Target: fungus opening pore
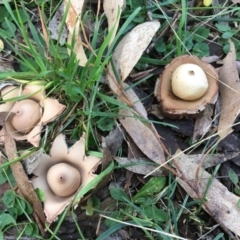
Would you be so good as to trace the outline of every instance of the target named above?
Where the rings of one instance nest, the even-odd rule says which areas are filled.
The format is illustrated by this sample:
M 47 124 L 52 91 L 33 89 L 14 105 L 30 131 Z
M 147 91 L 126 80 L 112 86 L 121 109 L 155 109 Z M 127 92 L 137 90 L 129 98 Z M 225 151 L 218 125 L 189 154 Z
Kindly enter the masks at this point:
M 47 175 L 47 181 L 49 186 L 54 193 L 58 196 L 63 197 L 67 197 L 75 193 L 79 188 L 81 184 L 81 176 L 79 172 L 75 167 L 70 165 L 66 163 L 60 163 L 54 165 L 48 170 Z
M 13 107 L 12 111 L 14 115 L 11 120 L 12 126 L 18 131 L 25 134 L 29 133 L 38 122 L 40 121 L 41 117 L 41 109 L 40 104 L 33 100 L 29 99 L 25 99 L 15 103 Z

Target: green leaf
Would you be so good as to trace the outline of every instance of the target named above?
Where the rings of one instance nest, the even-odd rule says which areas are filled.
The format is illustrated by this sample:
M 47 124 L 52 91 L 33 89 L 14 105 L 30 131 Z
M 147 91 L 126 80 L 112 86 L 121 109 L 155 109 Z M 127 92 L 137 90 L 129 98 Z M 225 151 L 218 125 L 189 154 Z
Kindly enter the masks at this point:
M 27 226 L 25 228 L 25 234 L 30 237 L 31 236 L 32 236 L 34 228 L 33 230 L 33 228 L 32 224 L 27 224 Z
M 240 194 L 240 190 L 238 186 L 236 188 L 235 186 L 233 192 L 237 195 L 239 196 Z
M 118 201 L 125 201 L 125 199 L 128 199 L 129 201 L 129 198 L 127 194 L 122 190 L 120 188 L 112 187 L 114 188 L 110 188 L 110 194 L 112 198 Z
M 5 173 L 1 171 L 0 174 L 0 185 L 6 182 L 7 180 L 5 176 Z
M 9 214 L 3 213 L 5 214 L 1 214 L 0 217 L 0 228 L 1 230 L 5 228 L 4 227 L 11 224 L 12 225 L 16 225 L 16 222 L 14 218 Z
M 223 32 L 231 30 L 232 29 L 228 26 L 227 25 L 215 24 L 215 26 L 216 26 L 218 30 Z
M 209 56 L 209 48 L 208 44 L 207 44 L 203 42 L 198 42 L 200 43 L 196 43 L 193 47 L 193 51 L 195 55 L 196 54 L 198 57 L 202 58 L 201 57 L 205 56 Z
M 240 58 L 240 52 L 237 52 L 236 54 L 236 58 L 239 62 Z
M 148 206 L 146 205 L 151 205 L 156 204 L 157 199 L 152 197 L 153 196 L 146 196 L 142 197 L 139 197 L 133 201 L 135 202 L 133 203 L 138 204 L 144 205 Z
M 230 45 L 228 42 L 225 46 L 224 44 L 223 50 L 225 54 L 228 54 L 230 50 Z
M 26 209 L 26 204 L 25 200 L 21 199 L 23 198 L 18 197 L 18 199 L 17 203 L 15 207 L 16 207 L 18 216 L 22 215 L 24 211 L 25 207 Z
M 224 32 L 222 35 L 223 40 L 224 39 L 228 39 L 232 37 L 235 33 L 234 32 L 226 31 L 228 32 Z
M 99 209 L 100 205 L 100 201 L 99 198 L 92 196 L 90 197 L 89 197 L 87 201 L 86 212 L 87 215 L 92 216 L 95 209 Z
M 167 49 L 167 48 L 166 44 L 160 41 L 156 43 L 155 46 L 156 51 L 162 53 L 166 51 Z
M 238 176 L 231 168 L 228 172 L 228 176 L 230 180 L 231 180 L 234 185 L 238 185 L 237 184 L 239 180 L 238 181 Z
M 25 202 L 26 206 L 25 210 L 28 215 L 32 214 L 33 210 L 32 206 L 26 201 Z
M 20 18 L 23 23 L 26 23 L 27 22 L 29 18 L 29 14 L 25 13 L 27 12 L 22 9 L 18 9 L 18 10 L 13 11 L 13 13 L 16 19 L 19 19 Z M 13 21 L 13 18 L 11 17 L 8 19 L 11 21 Z M 19 13 L 19 18 L 18 16 Z
M 224 237 L 224 233 L 219 233 L 216 237 L 215 236 L 213 240 L 217 240 L 226 239 Z
M 2 24 L 2 26 L 4 29 L 9 31 L 9 35 L 7 35 L 13 37 L 16 31 L 16 27 L 15 24 L 14 24 L 8 20 L 6 19 Z
M 10 208 L 7 208 L 8 213 L 15 219 L 16 219 L 19 214 L 18 213 L 18 209 L 14 207 Z
M 93 210 L 94 212 L 93 207 L 93 205 L 91 197 L 89 199 L 88 197 L 86 208 L 86 215 L 91 216 L 93 215 Z
M 13 207 L 15 203 L 16 194 L 15 193 L 13 190 L 8 190 L 4 193 L 3 200 L 4 204 L 9 208 Z
M 146 216 L 150 218 L 159 222 L 167 222 L 168 218 L 168 216 L 167 212 L 158 208 L 154 205 L 150 206 L 146 206 L 142 207 L 143 210 Z
M 103 131 L 109 131 L 113 130 L 114 126 L 115 126 L 115 122 L 113 118 L 109 117 L 102 117 L 97 123 L 97 127 Z
M 36 187 L 35 191 L 37 195 L 39 200 L 42 202 L 44 201 L 45 197 L 44 193 L 41 189 L 37 188 Z
M 194 40 L 198 42 L 202 42 L 206 39 L 208 38 L 210 32 L 209 29 L 205 28 L 207 27 L 202 26 L 198 28 L 197 29 L 193 37 Z
M 158 193 L 162 190 L 166 183 L 166 177 L 152 177 L 139 191 L 133 198 L 134 203 L 138 198 L 142 197 L 151 196 L 152 196 L 157 193 Z
M 142 7 L 142 2 L 138 0 L 130 0 L 132 1 L 127 1 L 127 4 L 130 5 L 131 8 L 134 9 L 140 7 Z
M 3 235 L 3 233 L 0 229 L 0 240 L 4 240 Z
M 100 199 L 94 196 L 91 197 L 92 201 L 92 204 L 94 209 L 99 209 L 100 207 Z
M 0 22 L 2 22 L 6 19 L 4 18 L 7 18 L 9 17 L 9 13 L 4 6 L 1 5 L 0 10 Z
M 38 235 L 39 235 L 39 231 L 38 226 L 34 223 L 31 223 L 27 224 L 27 225 L 25 229 L 25 234 L 30 237 L 34 237 Z

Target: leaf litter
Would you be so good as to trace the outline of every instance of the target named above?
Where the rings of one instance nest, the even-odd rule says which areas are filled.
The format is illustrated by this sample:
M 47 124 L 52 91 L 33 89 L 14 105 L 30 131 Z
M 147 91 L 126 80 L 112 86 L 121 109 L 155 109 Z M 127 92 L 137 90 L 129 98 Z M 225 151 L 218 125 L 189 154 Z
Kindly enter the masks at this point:
M 191 197 L 197 199 L 203 199 L 203 203 L 203 207 L 220 225 L 225 231 L 231 235 L 228 229 L 240 236 L 240 226 L 236 221 L 240 211 L 237 206 L 238 197 L 232 193 L 216 179 L 211 180 L 212 176 L 205 171 L 202 167 L 210 167 L 225 161 L 228 159 L 226 154 L 208 156 L 216 161 L 206 161 L 203 165 L 203 154 L 196 156 L 191 156 L 183 155 L 183 153 L 177 152 L 178 154 L 172 159 L 176 168 L 179 184 L 183 186 Z M 119 100 L 128 105 L 132 110 L 126 108 L 119 111 L 119 120 L 122 125 L 142 152 L 151 160 L 157 163 L 161 166 L 166 164 L 164 151 L 155 134 L 155 128 L 154 130 L 144 121 L 148 119 L 144 110 L 140 110 L 141 114 L 136 110 L 136 106 L 132 103 L 138 99 L 134 96 L 131 100 L 131 94 L 127 96 L 123 86 L 123 82 L 129 75 L 149 43 L 149 39 L 139 48 L 134 48 L 138 50 L 142 49 L 136 53 L 132 51 L 137 42 L 138 37 L 134 37 L 132 31 L 123 38 L 117 46 L 113 54 L 113 65 L 120 79 L 116 79 L 113 72 L 112 66 L 109 66 L 108 82 L 110 87 L 117 96 Z M 238 93 L 239 80 L 237 72 L 235 51 L 233 43 L 230 42 L 230 52 L 224 60 L 223 66 L 220 70 L 220 89 L 222 105 L 222 110 L 218 130 L 221 139 L 225 138 L 231 131 L 231 127 L 235 120 L 239 112 L 236 101 Z M 194 141 L 208 133 L 212 123 L 213 108 L 209 106 L 201 118 L 197 119 L 193 136 Z M 121 158 L 117 157 L 116 160 L 122 164 L 141 164 L 141 159 L 137 159 Z M 126 166 L 127 169 L 139 174 L 143 173 L 142 167 Z M 151 171 L 144 169 L 150 174 L 154 174 L 161 169 L 159 167 Z M 214 57 L 205 61 L 209 62 L 216 60 L 218 59 Z M 207 202 L 204 201 L 205 194 L 207 194 Z M 236 106 L 229 110 L 229 105 Z M 139 24 L 134 30 L 142 27 Z M 142 106 L 141 104 L 137 107 L 138 111 Z M 225 205 L 221 206 L 224 198 Z M 236 80 L 231 83 L 227 80 Z M 133 57 L 129 57 L 129 51 Z M 231 90 L 235 89 L 235 95 Z M 233 214 L 228 216 L 229 211 Z M 194 183 L 196 177 L 198 182 Z M 160 27 L 156 23 L 156 28 Z M 162 174 L 161 170 L 158 174 Z M 235 222 L 234 226 L 231 222 Z
M 121 146 L 123 138 L 129 135 L 136 145 L 147 158 L 130 157 L 126 158 L 122 157 L 114 157 L 120 164 L 127 165 L 126 169 L 138 174 L 151 174 L 158 176 L 163 174 L 162 169 L 153 167 L 157 164 L 161 166 L 163 165 L 177 175 L 177 181 L 187 192 L 191 197 L 198 200 L 200 199 L 203 207 L 230 236 L 232 236 L 228 229 L 235 234 L 240 236 L 240 225 L 238 219 L 240 211 L 237 205 L 239 197 L 232 193 L 212 175 L 205 171 L 204 168 L 212 167 L 222 163 L 239 155 L 238 152 L 219 153 L 206 155 L 198 154 L 186 155 L 179 150 L 171 159 L 174 165 L 175 171 L 167 165 L 165 154 L 171 157 L 162 142 L 160 135 L 153 124 L 148 120 L 148 113 L 141 101 L 132 88 L 130 84 L 124 83 L 147 47 L 161 24 L 156 21 L 150 21 L 138 25 L 134 29 L 124 36 L 115 49 L 113 55 L 113 64 L 108 66 L 108 71 L 107 78 L 109 86 L 121 102 L 122 101 L 127 107 L 120 110 L 118 120 L 124 128 L 126 132 L 117 128 L 117 133 L 111 133 L 106 139 L 103 139 L 103 148 L 106 148 L 106 161 L 109 162 L 111 155 L 116 155 L 118 147 Z M 222 106 L 220 114 L 220 120 L 218 128 L 218 134 L 221 140 L 225 138 L 233 131 L 232 127 L 239 113 L 238 101 L 240 90 L 238 71 L 234 44 L 230 40 L 230 52 L 223 61 L 223 65 L 220 70 L 220 89 Z M 66 21 L 68 29 L 68 44 L 71 45 L 75 41 L 74 50 L 80 66 L 85 66 L 87 59 L 80 36 L 81 16 L 84 1 L 79 1 L 73 0 L 69 2 L 64 0 L 64 6 L 65 10 L 69 8 Z M 104 8 L 108 21 L 109 31 L 112 31 L 112 42 L 118 28 L 120 16 L 125 5 L 125 1 L 120 1 L 115 5 L 115 1 L 104 0 Z M 20 176 L 24 171 L 20 168 L 18 162 L 12 165 L 14 173 L 18 175 L 19 179 L 18 183 L 23 195 L 30 199 L 34 207 L 38 218 L 42 221 L 42 210 L 39 206 L 39 202 L 33 192 L 32 188 L 27 189 L 29 186 L 24 174 Z M 193 141 L 197 141 L 202 136 L 208 133 L 212 123 L 213 110 L 210 106 L 209 111 L 205 111 L 202 117 L 196 120 L 193 136 Z M 58 37 L 59 22 L 56 18 L 62 17 L 62 12 L 57 12 L 49 26 L 52 33 L 52 39 Z M 9 159 L 15 158 L 16 152 L 13 141 L 10 137 L 6 142 L 6 149 Z M 213 56 L 205 59 L 206 62 L 215 62 L 219 57 Z M 64 43 L 66 36 L 66 30 L 64 30 L 60 39 L 60 43 Z M 139 195 L 148 191 L 146 184 L 138 193 Z M 162 187 L 159 190 L 152 185 L 156 178 L 152 178 L 151 185 L 158 193 Z M 117 147 L 113 147 L 116 140 Z M 236 3 L 239 1 L 231 1 Z M 159 184 L 158 180 L 155 184 Z

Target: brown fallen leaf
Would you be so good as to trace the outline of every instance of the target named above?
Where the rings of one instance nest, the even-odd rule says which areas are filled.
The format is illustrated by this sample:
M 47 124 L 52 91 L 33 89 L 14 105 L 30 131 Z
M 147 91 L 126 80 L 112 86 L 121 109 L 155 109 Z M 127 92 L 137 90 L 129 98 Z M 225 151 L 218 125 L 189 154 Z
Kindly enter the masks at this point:
M 72 46 L 72 42 L 74 42 L 74 46 L 73 50 L 76 55 L 77 60 L 79 60 L 79 65 L 81 66 L 85 66 L 87 61 L 87 59 L 79 33 L 80 33 L 80 26 L 82 9 L 83 9 L 84 0 L 64 0 L 64 7 L 65 11 L 67 10 L 66 24 L 68 28 L 69 32 L 68 39 L 68 44 Z
M 218 134 L 220 137 L 220 139 L 224 139 L 226 136 L 232 132 L 232 125 L 234 122 L 240 111 L 240 82 L 236 64 L 236 55 L 234 43 L 230 39 L 230 51 L 227 55 L 223 60 L 223 65 L 221 69 L 219 74 L 220 80 L 220 90 L 222 107 L 222 111 L 220 115 L 218 130 Z
M 126 1 L 124 0 L 117 0 L 119 1 L 111 0 L 104 0 L 103 4 L 103 8 L 107 18 L 108 24 L 108 29 L 109 33 L 113 28 L 113 30 L 110 42 L 109 40 L 109 44 L 110 46 L 112 42 L 115 37 L 118 27 L 121 14 L 122 10 L 124 9 L 126 5 Z
M 111 64 L 108 65 L 108 72 L 106 77 L 108 82 L 109 86 L 114 93 L 118 96 L 124 95 L 122 89 L 123 88 L 122 83 L 128 76 L 140 58 L 144 51 L 147 47 L 152 39 L 154 35 L 160 26 L 160 23 L 157 21 L 149 21 L 151 22 L 146 22 L 138 25 L 134 28 L 127 34 L 123 38 L 119 43 L 114 51 L 112 56 L 114 68 L 116 69 L 117 74 L 120 78 L 120 82 L 116 78 Z
M 119 120 L 128 133 L 139 148 L 148 158 L 155 162 L 159 164 L 163 164 L 165 162 L 165 158 L 163 150 L 160 144 L 152 130 L 146 122 L 144 122 L 144 123 L 137 118 L 135 118 L 139 116 L 135 112 L 135 117 L 132 111 L 125 109 L 121 109 L 119 112 Z
M 135 92 L 132 88 L 132 87 L 125 83 L 122 84 L 125 97 L 126 97 L 128 101 L 128 105 L 132 106 L 134 110 L 136 110 L 140 116 L 146 119 L 148 119 L 147 114 L 147 112 L 144 106 L 139 98 Z M 123 103 L 125 101 L 119 96 L 119 101 L 120 99 Z
M 212 123 L 212 117 L 214 108 L 213 105 L 209 105 L 211 104 L 207 105 L 204 111 L 203 112 L 202 117 L 201 115 L 198 119 L 197 117 L 194 127 L 193 137 L 192 139 L 193 143 L 200 139 L 202 137 L 208 132 L 211 127 Z
M 196 164 L 190 161 L 189 160 L 187 155 L 180 151 L 176 151 L 175 158 L 173 161 L 179 175 L 178 182 L 193 199 L 201 199 L 205 198 L 207 200 L 203 202 L 203 207 L 227 233 L 233 236 L 230 232 L 231 231 L 236 235 L 240 236 L 240 222 L 238 221 L 240 213 L 238 206 L 239 197 L 232 193 L 228 191 L 228 189 L 211 175 L 201 168 Z
M 160 26 L 160 22 L 156 21 L 149 21 L 138 25 L 134 28 L 127 34 L 122 39 L 114 50 L 112 58 L 113 58 L 114 65 L 119 74 L 122 83 L 127 77 L 132 70 L 149 44 L 156 32 L 159 28 Z
M 201 164 L 201 167 L 205 169 L 206 168 L 212 167 L 225 162 L 226 161 L 231 159 L 240 155 L 240 153 L 236 151 L 237 152 L 228 152 L 224 153 L 208 154 L 207 156 L 204 154 L 198 154 L 188 155 L 188 161 L 192 163 L 199 164 L 197 165 Z
M 114 157 L 114 159 L 126 169 L 134 173 L 144 175 L 148 174 L 154 176 L 161 176 L 163 175 L 162 171 L 158 169 L 159 170 L 153 171 L 155 170 L 157 166 L 153 162 L 146 158 L 130 158 L 118 157 Z

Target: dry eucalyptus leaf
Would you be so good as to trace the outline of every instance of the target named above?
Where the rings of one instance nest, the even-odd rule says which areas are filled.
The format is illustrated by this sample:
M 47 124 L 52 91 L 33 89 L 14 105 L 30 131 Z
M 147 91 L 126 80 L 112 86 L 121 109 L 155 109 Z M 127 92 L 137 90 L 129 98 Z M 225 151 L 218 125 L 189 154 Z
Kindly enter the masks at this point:
M 223 65 L 221 69 L 219 74 L 220 80 L 220 92 L 221 96 L 222 110 L 220 116 L 219 124 L 218 129 L 218 134 L 222 140 L 223 139 L 232 132 L 232 125 L 234 122 L 240 111 L 240 82 L 236 64 L 236 55 L 234 43 L 230 40 L 230 51 L 227 55 L 223 60 Z
M 48 27 L 48 29 L 51 33 L 51 38 L 55 40 L 59 40 L 60 45 L 63 45 L 66 41 L 68 32 L 66 27 L 64 26 L 62 30 L 61 34 L 59 37 L 60 31 L 61 22 L 64 17 L 64 3 L 63 3 L 59 6 L 58 10 L 55 13 L 53 17 L 50 21 Z
M 194 127 L 193 137 L 192 141 L 195 142 L 207 133 L 211 127 L 212 123 L 212 118 L 214 107 L 214 106 L 209 104 L 209 106 L 208 104 L 203 112 L 203 115 L 196 119 L 196 121 Z
M 135 117 L 132 111 L 125 109 L 121 109 L 119 112 L 119 120 L 140 150 L 151 160 L 159 164 L 163 164 L 165 162 L 165 158 L 164 153 L 162 147 L 160 143 L 153 132 L 148 126 L 149 126 L 145 121 L 143 124 L 143 122 L 136 118 L 136 116 L 138 117 L 137 113 L 135 113 Z
M 221 226 L 226 229 L 227 228 L 235 234 L 240 236 L 240 221 L 239 223 L 240 210 L 238 206 L 239 197 L 228 191 L 228 189 L 211 175 L 207 172 L 201 168 L 198 174 L 198 183 L 195 182 L 195 176 L 198 169 L 198 165 L 189 161 L 188 156 L 178 150 L 173 161 L 176 168 L 178 172 L 182 177 L 182 179 L 178 178 L 177 179 L 178 182 L 193 199 L 200 199 L 204 198 L 207 200 L 203 202 L 203 207 L 216 221 Z
M 134 28 L 126 35 L 123 38 L 119 43 L 114 51 L 113 55 L 113 59 L 114 65 L 119 75 L 122 82 L 126 79 L 140 58 L 144 51 L 147 47 L 151 41 L 156 32 L 159 28 L 161 24 L 157 21 L 150 21 L 138 25 Z
M 87 61 L 87 59 L 80 36 L 80 31 L 81 15 L 83 7 L 84 1 L 85 0 L 64 0 L 64 7 L 65 11 L 68 10 L 66 20 L 66 24 L 68 28 L 69 32 L 68 39 L 68 44 L 72 46 L 72 42 L 74 42 L 74 46 L 73 50 L 76 55 L 77 60 L 79 60 L 79 65 L 81 66 L 85 66 Z
M 201 167 L 205 169 L 206 168 L 212 167 L 225 162 L 226 161 L 231 159 L 240 155 L 240 153 L 238 152 L 227 152 L 222 154 L 220 153 L 212 154 L 208 154 L 207 156 L 204 154 L 200 154 L 188 155 L 188 157 L 187 157 L 189 162 L 197 164 L 202 164 Z
M 114 29 L 112 33 L 111 40 L 110 39 L 109 44 L 110 46 L 112 42 L 115 37 L 118 27 L 121 14 L 122 10 L 124 9 L 126 5 L 126 1 L 124 0 L 117 0 L 119 1 L 111 0 L 104 0 L 103 4 L 103 8 L 107 18 L 108 24 L 108 29 L 109 33 L 114 27 Z
M 144 106 L 139 98 L 135 92 L 132 88 L 132 87 L 125 83 L 123 83 L 124 93 L 128 100 L 131 106 L 132 105 L 134 109 L 135 110 L 136 110 L 140 116 L 146 119 L 148 119 L 147 114 L 147 112 Z M 122 98 L 120 97 L 119 97 L 120 99 Z
M 157 169 L 159 170 L 153 171 L 155 170 L 157 166 L 151 161 L 146 158 L 130 158 L 118 157 L 114 157 L 114 158 L 118 163 L 122 165 L 127 165 L 123 167 L 134 173 L 145 175 L 150 173 L 150 175 L 157 176 L 161 176 L 163 175 L 161 170 Z

